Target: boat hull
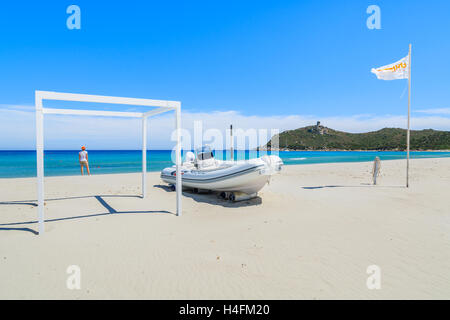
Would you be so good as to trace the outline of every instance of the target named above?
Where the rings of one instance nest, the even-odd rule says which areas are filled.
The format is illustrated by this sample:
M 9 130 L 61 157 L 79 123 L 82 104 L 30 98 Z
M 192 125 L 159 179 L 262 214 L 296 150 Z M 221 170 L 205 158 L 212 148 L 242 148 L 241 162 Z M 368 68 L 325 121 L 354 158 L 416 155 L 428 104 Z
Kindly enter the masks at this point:
M 277 156 L 274 162 L 272 162 L 273 166 L 259 159 L 255 159 L 252 161 L 230 162 L 221 162 L 223 167 L 215 170 L 190 170 L 182 169 L 182 183 L 183 187 L 193 188 L 207 190 L 230 192 L 242 192 L 248 194 L 258 193 L 269 181 L 271 176 L 281 170 L 282 161 Z M 168 168 L 164 169 L 161 174 L 161 179 L 168 184 L 176 184 L 176 171 L 175 166 Z

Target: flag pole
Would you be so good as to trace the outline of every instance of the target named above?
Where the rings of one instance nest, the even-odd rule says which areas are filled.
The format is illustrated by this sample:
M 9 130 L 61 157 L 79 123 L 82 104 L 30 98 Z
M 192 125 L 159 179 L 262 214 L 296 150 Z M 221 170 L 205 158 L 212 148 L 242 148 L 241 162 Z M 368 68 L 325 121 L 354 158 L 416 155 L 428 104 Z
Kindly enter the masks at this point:
M 409 46 L 409 51 L 408 72 L 408 110 L 407 131 L 407 156 L 406 177 L 406 186 L 408 189 L 409 185 L 409 169 L 410 149 L 410 113 L 411 93 L 411 49 L 412 45 L 410 43 Z

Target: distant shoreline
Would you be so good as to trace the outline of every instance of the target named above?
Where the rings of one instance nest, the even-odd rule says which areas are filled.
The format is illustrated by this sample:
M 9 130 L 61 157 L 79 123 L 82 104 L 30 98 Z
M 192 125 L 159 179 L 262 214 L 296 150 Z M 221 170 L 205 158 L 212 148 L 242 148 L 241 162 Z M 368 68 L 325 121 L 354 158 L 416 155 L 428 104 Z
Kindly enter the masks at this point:
M 346 132 L 332 129 L 322 125 L 318 120 L 316 125 L 312 125 L 292 130 L 287 130 L 277 135 L 275 135 L 265 144 L 258 147 L 261 149 L 267 149 L 273 146 L 280 150 L 312 150 L 316 151 L 320 150 L 333 151 L 404 151 L 407 147 L 407 130 L 400 128 L 388 128 L 386 127 L 376 131 L 357 133 Z M 450 148 L 450 131 L 445 131 L 430 129 L 425 129 L 421 130 L 411 130 L 409 147 L 413 150 L 418 151 L 448 151 Z
M 394 149 L 388 150 L 365 150 L 335 149 L 278 149 L 268 149 L 270 150 L 259 148 L 261 149 L 245 149 L 247 150 L 236 149 L 233 151 L 240 151 L 238 152 L 247 151 L 284 151 L 288 152 L 297 151 L 307 152 L 305 151 L 315 152 L 319 151 L 324 152 L 336 152 L 334 151 L 350 152 L 406 152 L 406 150 L 398 150 Z M 126 152 L 133 151 L 140 152 L 143 150 L 137 149 L 90 149 L 90 151 L 94 151 L 96 152 L 100 151 L 111 152 L 115 151 L 120 152 Z M 0 151 L 1 152 L 34 152 L 37 150 L 33 149 L 20 150 L 18 149 L 4 149 Z M 450 152 L 450 149 L 446 150 L 434 150 L 432 149 L 422 150 L 410 150 L 410 152 Z M 47 149 L 43 152 L 78 152 L 79 150 L 72 149 L 56 150 Z M 172 149 L 147 149 L 148 152 L 155 151 L 172 151 Z M 219 152 L 229 152 L 229 150 L 224 149 L 222 150 L 213 150 Z M 189 151 L 187 150 L 181 150 L 184 151 Z
M 353 150 L 347 149 L 325 149 L 327 150 L 319 149 L 306 149 L 308 150 L 302 149 L 273 149 L 269 150 L 265 149 L 259 149 L 257 150 L 251 150 L 254 151 L 277 151 L 292 152 L 296 151 L 307 152 L 315 152 L 319 151 L 324 152 L 333 152 L 337 151 L 342 152 L 406 152 L 406 150 L 398 150 L 394 149 L 390 150 L 361 150 L 357 149 Z M 410 150 L 410 152 L 450 152 L 450 150 L 431 150 L 433 149 L 422 150 L 418 149 L 420 150 Z

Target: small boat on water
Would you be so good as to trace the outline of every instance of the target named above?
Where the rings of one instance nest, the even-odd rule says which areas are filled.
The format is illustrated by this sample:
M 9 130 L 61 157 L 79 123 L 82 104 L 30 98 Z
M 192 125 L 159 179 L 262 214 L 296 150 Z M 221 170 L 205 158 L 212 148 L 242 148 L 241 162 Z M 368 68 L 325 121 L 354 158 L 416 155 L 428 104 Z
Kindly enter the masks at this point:
M 233 201 L 246 200 L 257 196 L 257 192 L 261 190 L 269 181 L 271 176 L 281 171 L 283 163 L 279 157 L 274 155 L 265 155 L 259 158 L 236 161 L 224 161 L 215 159 L 211 148 L 207 147 L 203 147 L 197 151 L 197 155 L 191 152 L 186 153 L 186 160 L 182 165 L 181 171 L 183 188 L 191 188 L 194 192 L 211 191 L 219 191 L 222 198 Z M 176 176 L 176 165 L 162 170 L 161 175 L 161 179 L 170 185 L 173 191 L 175 190 Z

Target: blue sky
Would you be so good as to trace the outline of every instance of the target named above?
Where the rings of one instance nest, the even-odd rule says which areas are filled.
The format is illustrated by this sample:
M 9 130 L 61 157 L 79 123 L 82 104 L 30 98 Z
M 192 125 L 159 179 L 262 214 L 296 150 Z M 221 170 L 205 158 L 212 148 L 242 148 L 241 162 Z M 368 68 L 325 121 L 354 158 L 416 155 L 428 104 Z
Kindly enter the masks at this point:
M 191 128 L 193 119 L 216 115 L 215 119 L 207 119 L 217 127 L 224 128 L 234 119 L 241 119 L 242 127 L 264 127 L 276 125 L 282 129 L 291 129 L 319 120 L 331 127 L 356 132 L 375 130 L 385 125 L 403 126 L 407 107 L 406 80 L 382 81 L 369 72 L 371 68 L 391 63 L 407 55 L 408 44 L 413 43 L 412 72 L 413 126 L 450 130 L 450 59 L 450 40 L 449 1 L 210 1 L 77 1 L 41 1 L 34 3 L 3 3 L 0 9 L 0 130 L 1 136 L 10 135 L 8 141 L 0 141 L 0 149 L 34 147 L 32 110 L 25 107 L 34 105 L 34 90 L 43 90 L 177 100 L 182 101 L 184 127 Z M 81 30 L 69 30 L 66 26 L 66 7 L 76 3 L 81 9 Z M 368 30 L 366 8 L 373 3 L 381 8 L 381 30 Z M 69 148 L 60 134 L 58 142 L 50 136 L 45 142 L 54 148 Z M 129 131 L 119 132 L 115 129 L 109 133 L 125 138 L 116 147 L 126 149 Z M 155 134 L 155 146 L 170 147 L 170 141 Z M 80 127 L 79 118 L 64 123 L 76 132 Z M 58 135 L 57 126 L 45 123 L 51 135 Z M 11 129 L 24 131 L 18 135 L 11 135 Z M 99 141 L 86 135 L 97 146 Z M 101 130 L 108 131 L 109 126 L 105 125 Z

